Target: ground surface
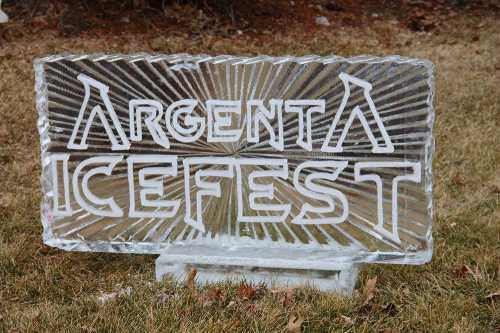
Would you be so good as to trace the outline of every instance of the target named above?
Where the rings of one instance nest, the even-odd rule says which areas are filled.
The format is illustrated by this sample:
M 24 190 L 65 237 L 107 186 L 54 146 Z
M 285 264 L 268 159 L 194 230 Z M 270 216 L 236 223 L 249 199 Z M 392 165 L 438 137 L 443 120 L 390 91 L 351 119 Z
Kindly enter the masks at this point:
M 164 13 L 155 12 L 139 0 L 124 7 L 122 14 L 107 2 L 95 15 L 89 14 L 96 8 L 65 6 L 59 1 L 8 2 L 4 7 L 12 19 L 0 29 L 0 331 L 121 331 L 226 332 L 271 331 L 428 332 L 500 332 L 500 284 L 500 19 L 496 1 L 477 1 L 475 6 L 447 6 L 445 1 L 406 1 L 396 2 L 369 1 L 362 7 L 354 7 L 347 1 L 329 2 L 277 1 L 271 6 L 256 0 L 240 8 L 196 6 L 188 4 L 166 4 Z M 435 137 L 436 151 L 434 163 L 435 223 L 434 229 L 435 249 L 432 263 L 419 267 L 376 265 L 364 267 L 358 291 L 353 299 L 344 299 L 312 290 L 270 290 L 242 285 L 222 285 L 197 288 L 167 282 L 155 283 L 153 278 L 154 256 L 68 253 L 42 245 L 39 218 L 39 146 L 34 102 L 32 58 L 39 55 L 64 52 L 91 52 L 95 51 L 120 52 L 154 51 L 223 54 L 295 54 L 382 55 L 397 54 L 431 59 L 436 66 L 437 84 Z M 331 26 L 317 26 L 313 19 L 319 15 L 327 16 Z M 450 1 L 460 5 L 467 1 Z

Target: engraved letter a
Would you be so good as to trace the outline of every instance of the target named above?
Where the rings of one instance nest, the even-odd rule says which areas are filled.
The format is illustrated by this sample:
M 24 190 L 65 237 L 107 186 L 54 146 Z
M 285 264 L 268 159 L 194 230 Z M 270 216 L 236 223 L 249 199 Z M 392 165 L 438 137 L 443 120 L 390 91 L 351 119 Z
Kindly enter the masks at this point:
M 79 74 L 77 78 L 83 83 L 85 90 L 85 96 L 70 139 L 67 145 L 68 149 L 84 150 L 88 148 L 86 141 L 95 116 L 98 115 L 111 142 L 111 150 L 126 150 L 130 148 L 130 143 L 126 135 L 114 110 L 108 95 L 109 87 L 102 83 L 84 74 Z M 88 112 L 88 105 L 91 91 L 91 87 L 97 89 L 106 109 L 104 112 L 100 105 L 96 105 Z M 108 120 L 108 116 L 110 118 L 113 126 L 111 127 Z
M 390 153 L 394 152 L 394 147 L 381 119 L 377 111 L 374 103 L 370 95 L 373 86 L 368 82 L 342 72 L 339 76 L 344 86 L 344 96 L 327 135 L 321 149 L 322 152 L 327 152 L 338 153 L 343 151 L 343 144 L 349 130 L 355 118 L 358 117 L 373 147 L 372 150 L 373 153 Z M 335 147 L 328 146 L 336 131 L 340 118 L 346 107 L 349 98 L 351 94 L 350 84 L 361 87 L 364 92 L 363 94 L 368 104 L 371 113 L 375 121 L 374 125 L 378 128 L 377 135 L 381 135 L 385 145 L 380 145 L 371 128 L 360 107 L 356 106 L 351 112 L 349 117 L 342 130 Z

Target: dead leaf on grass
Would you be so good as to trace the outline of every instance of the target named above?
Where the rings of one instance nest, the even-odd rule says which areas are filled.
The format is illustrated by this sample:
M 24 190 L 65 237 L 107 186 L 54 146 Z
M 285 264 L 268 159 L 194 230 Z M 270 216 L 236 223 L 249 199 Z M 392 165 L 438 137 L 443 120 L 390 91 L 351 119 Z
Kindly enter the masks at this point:
M 201 297 L 201 299 L 203 306 L 208 306 L 214 304 L 214 303 L 219 304 L 223 302 L 224 302 L 224 296 L 222 290 L 219 288 L 211 288 L 211 289 L 204 293 Z
M 461 267 L 455 270 L 455 276 L 460 278 L 464 278 L 468 272 L 472 272 L 471 271 L 468 265 L 462 265 Z
M 194 289 L 195 285 L 195 280 L 197 273 L 197 272 L 196 268 L 193 267 L 190 271 L 185 281 L 185 286 L 189 289 Z
M 223 300 L 224 297 L 221 289 L 219 288 L 213 288 L 208 291 L 208 297 L 214 300 Z
M 463 179 L 461 175 L 458 173 L 456 173 L 452 178 L 453 183 L 458 186 L 463 186 L 465 184 Z
M 477 283 L 481 278 L 481 274 L 478 267 L 477 266 L 475 270 L 473 270 L 467 265 L 463 265 L 462 267 L 456 270 L 455 275 L 460 278 L 463 278 L 467 276 L 467 275 L 471 275 Z
M 251 303 L 250 303 L 247 308 L 248 311 L 252 313 L 256 312 L 261 310 L 261 306 L 259 304 Z
M 341 320 L 339 321 L 345 325 L 354 325 L 354 321 L 353 319 L 349 317 L 344 315 L 340 315 L 339 319 Z
M 377 277 L 375 275 L 375 277 L 367 279 L 367 280 L 364 287 L 362 296 L 363 298 L 363 305 L 365 305 L 369 303 L 374 297 L 376 290 Z
M 37 249 L 37 254 L 39 254 L 43 256 L 48 256 L 58 254 L 56 253 L 60 252 L 58 249 L 42 244 L 38 250 Z
M 485 297 L 485 299 L 493 301 L 500 301 L 500 290 L 497 290 L 497 291 L 490 294 Z
M 304 318 L 298 315 L 292 314 L 289 319 L 289 321 L 287 327 L 287 332 L 290 333 L 298 333 L 302 332 L 302 324 L 304 320 Z
M 247 282 L 242 282 L 239 286 L 237 292 L 238 296 L 242 298 L 244 300 L 252 300 L 256 295 L 257 290 L 258 288 L 252 286 L 252 285 L 245 283 Z

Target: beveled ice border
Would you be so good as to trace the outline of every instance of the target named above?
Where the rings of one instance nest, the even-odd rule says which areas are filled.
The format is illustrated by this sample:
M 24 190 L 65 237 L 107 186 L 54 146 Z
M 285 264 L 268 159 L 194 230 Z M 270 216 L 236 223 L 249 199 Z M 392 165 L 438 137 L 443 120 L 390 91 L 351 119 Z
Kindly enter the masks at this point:
M 365 55 L 346 58 L 334 55 L 326 56 L 309 55 L 300 57 L 290 56 L 273 56 L 261 55 L 252 57 L 225 55 L 212 56 L 204 54 L 194 55 L 183 53 L 169 55 L 141 53 L 131 54 L 106 54 L 102 53 L 86 54 L 66 54 L 62 53 L 35 58 L 33 62 L 35 75 L 36 107 L 38 114 L 37 126 L 40 136 L 41 158 L 41 185 L 42 191 L 41 214 L 41 220 L 43 227 L 43 242 L 47 245 L 70 251 L 126 253 L 160 254 L 168 250 L 173 245 L 169 243 L 96 241 L 84 241 L 68 240 L 55 237 L 51 230 L 52 214 L 52 209 L 49 204 L 51 196 L 52 180 L 48 169 L 50 165 L 50 157 L 47 151 L 50 141 L 48 130 L 49 125 L 48 110 L 48 92 L 44 68 L 44 64 L 61 60 L 78 61 L 84 59 L 95 61 L 106 61 L 110 62 L 124 60 L 131 62 L 142 61 L 154 62 L 159 61 L 178 62 L 178 68 L 196 68 L 201 62 L 208 62 L 214 64 L 227 62 L 231 64 L 249 64 L 257 62 L 269 62 L 273 64 L 279 64 L 285 62 L 294 62 L 300 64 L 304 64 L 312 62 L 327 64 L 339 62 L 346 62 L 351 64 L 362 63 L 371 64 L 389 62 L 400 64 L 408 63 L 425 67 L 428 73 L 427 84 L 430 90 L 427 102 L 429 112 L 426 121 L 430 134 L 425 144 L 424 165 L 424 173 L 425 191 L 428 198 L 427 212 L 431 219 L 426 235 L 427 246 L 426 250 L 417 252 L 401 252 L 361 251 L 355 254 L 334 257 L 337 263 L 378 263 L 401 264 L 423 264 L 431 261 L 433 250 L 432 224 L 433 214 L 433 197 L 432 164 L 435 147 L 433 132 L 435 117 L 433 105 L 435 91 L 434 66 L 429 60 L 392 56 L 381 57 Z M 240 250 L 251 251 L 251 247 L 244 245 Z M 214 245 L 207 245 L 207 248 L 213 249 Z M 325 254 L 329 252 L 334 253 L 325 248 Z M 301 251 L 299 247 L 292 251 Z M 224 250 L 224 246 L 216 248 Z M 320 246 L 317 251 L 323 251 Z M 308 251 L 306 246 L 303 251 Z M 233 258 L 238 261 L 238 256 Z

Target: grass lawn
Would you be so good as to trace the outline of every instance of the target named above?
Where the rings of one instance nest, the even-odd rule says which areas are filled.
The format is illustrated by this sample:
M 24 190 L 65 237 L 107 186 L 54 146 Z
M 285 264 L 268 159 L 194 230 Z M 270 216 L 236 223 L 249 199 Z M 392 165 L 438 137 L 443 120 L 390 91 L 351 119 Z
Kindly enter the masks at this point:
M 141 16 L 146 28 L 140 29 L 136 20 L 129 28 L 125 25 L 87 27 L 82 31 L 71 31 L 71 24 L 58 24 L 59 30 L 50 28 L 52 20 L 35 16 L 31 21 L 21 15 L 11 15 L 12 21 L 0 27 L 0 332 L 76 331 L 181 332 L 281 332 L 285 331 L 324 332 L 338 331 L 355 332 L 500 332 L 500 296 L 490 295 L 500 291 L 500 17 L 498 12 L 463 11 L 441 18 L 433 27 L 406 25 L 395 11 L 373 15 L 369 12 L 356 14 L 357 23 L 349 24 L 347 13 L 328 12 L 331 26 L 314 25 L 314 8 L 306 7 L 297 21 L 288 10 L 289 22 L 282 19 L 270 29 L 250 21 L 240 29 L 222 21 L 211 21 L 209 16 L 190 5 L 175 5 L 177 18 L 165 28 L 157 18 L 148 23 L 146 15 Z M 347 299 L 309 289 L 277 290 L 232 284 L 191 287 L 169 281 L 154 282 L 154 256 L 98 253 L 69 253 L 42 245 L 39 217 L 40 192 L 39 187 L 40 164 L 32 60 L 35 56 L 65 52 L 85 53 L 98 51 L 131 53 L 139 51 L 171 53 L 177 52 L 248 55 L 263 54 L 278 55 L 335 54 L 344 56 L 364 54 L 379 55 L 399 55 L 431 59 L 436 72 L 434 183 L 434 257 L 430 264 L 419 266 L 368 265 L 363 268 L 354 298 Z

